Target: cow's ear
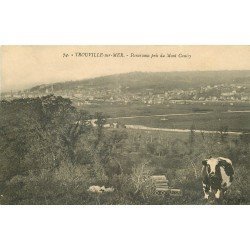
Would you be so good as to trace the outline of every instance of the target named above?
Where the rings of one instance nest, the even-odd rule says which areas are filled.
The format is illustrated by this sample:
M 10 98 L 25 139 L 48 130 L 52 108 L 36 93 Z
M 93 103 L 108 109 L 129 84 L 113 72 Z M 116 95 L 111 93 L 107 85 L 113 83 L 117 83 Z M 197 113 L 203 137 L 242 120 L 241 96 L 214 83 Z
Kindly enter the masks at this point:
M 207 160 L 203 160 L 202 163 L 203 166 L 207 166 Z

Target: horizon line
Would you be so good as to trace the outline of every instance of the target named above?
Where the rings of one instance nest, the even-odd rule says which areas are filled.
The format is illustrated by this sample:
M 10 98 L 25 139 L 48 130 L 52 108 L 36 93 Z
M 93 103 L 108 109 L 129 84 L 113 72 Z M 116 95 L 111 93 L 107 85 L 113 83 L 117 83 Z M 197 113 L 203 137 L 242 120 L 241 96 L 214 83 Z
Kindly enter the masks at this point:
M 73 82 L 90 80 L 103 77 L 106 77 L 118 75 L 122 75 L 134 73 L 173 73 L 180 72 L 178 73 L 193 72 L 213 72 L 232 71 L 250 71 L 250 69 L 234 69 L 226 70 L 228 69 L 224 69 L 222 70 L 182 70 L 164 71 L 131 71 L 120 73 L 111 74 L 103 75 L 96 76 L 88 78 L 84 78 L 72 80 L 59 81 L 43 83 L 39 83 L 35 85 L 30 84 L 32 85 L 30 87 L 26 87 L 21 89 L 15 89 L 3 90 L 2 86 L 0 86 L 1 93 L 4 93 L 14 91 L 23 91 L 28 90 L 35 87 L 39 86 L 48 85 L 58 84 L 68 82 Z

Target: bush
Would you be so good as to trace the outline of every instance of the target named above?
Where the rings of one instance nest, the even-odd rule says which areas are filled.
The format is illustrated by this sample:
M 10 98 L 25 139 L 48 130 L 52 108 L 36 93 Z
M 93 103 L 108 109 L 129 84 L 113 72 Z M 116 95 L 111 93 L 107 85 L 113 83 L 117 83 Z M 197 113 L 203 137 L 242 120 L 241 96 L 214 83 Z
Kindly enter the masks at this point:
M 231 137 L 223 127 L 218 134 L 197 133 L 192 129 L 190 135 L 148 131 L 133 131 L 122 129 L 103 129 L 106 120 L 104 115 L 100 113 L 95 114 L 97 127 L 91 127 L 89 120 L 93 118 L 86 112 L 76 110 L 71 104 L 70 100 L 52 96 L 42 97 L 42 98 L 18 100 L 3 103 L 0 108 L 0 145 L 0 204 L 7 204 L 202 204 L 203 193 L 200 173 L 202 160 L 211 156 L 215 157 L 222 156 L 232 159 L 235 170 L 235 179 L 225 198 L 225 204 L 248 204 L 248 185 L 247 180 L 250 157 L 249 136 Z M 159 174 L 165 174 L 172 188 L 180 188 L 183 192 L 183 197 L 166 197 L 155 194 L 155 188 L 150 176 Z M 90 185 L 114 187 L 114 192 L 97 194 L 87 192 Z

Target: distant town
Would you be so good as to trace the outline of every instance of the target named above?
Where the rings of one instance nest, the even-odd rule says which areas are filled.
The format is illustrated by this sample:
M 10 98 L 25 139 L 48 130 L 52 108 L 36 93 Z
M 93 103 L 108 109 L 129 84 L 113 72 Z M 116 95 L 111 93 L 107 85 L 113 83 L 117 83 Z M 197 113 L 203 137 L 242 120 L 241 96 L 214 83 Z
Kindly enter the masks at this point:
M 70 88 L 55 90 L 53 84 L 47 85 L 42 85 L 34 91 L 29 90 L 19 91 L 12 91 L 1 93 L 1 100 L 7 100 L 7 101 L 20 98 L 34 98 L 52 94 L 56 96 L 60 96 L 71 99 L 74 105 L 78 107 L 82 107 L 90 105 L 100 105 L 103 103 L 125 105 L 133 103 L 139 103 L 147 105 L 166 104 L 170 103 L 183 104 L 191 102 L 203 102 L 204 104 L 207 102 L 230 102 L 232 106 L 234 102 L 250 102 L 249 88 L 249 84 L 238 84 L 229 84 L 207 85 L 201 87 L 185 89 L 174 89 L 169 91 L 150 88 L 134 92 L 126 91 L 130 88 L 119 85 L 114 88 L 95 88 L 80 86 L 70 89 Z

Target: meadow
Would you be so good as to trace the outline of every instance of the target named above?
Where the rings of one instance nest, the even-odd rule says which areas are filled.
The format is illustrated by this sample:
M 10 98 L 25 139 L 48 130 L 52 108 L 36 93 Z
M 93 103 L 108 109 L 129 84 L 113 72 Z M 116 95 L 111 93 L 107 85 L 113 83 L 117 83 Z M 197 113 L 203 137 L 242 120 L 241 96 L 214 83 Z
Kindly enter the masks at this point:
M 163 104 L 159 104 L 149 105 L 137 102 L 138 103 L 127 103 L 129 104 L 115 103 L 101 102 L 97 104 L 86 105 L 80 108 L 88 111 L 93 114 L 96 112 L 101 112 L 105 114 L 109 118 L 123 117 L 138 116 L 163 115 L 168 114 L 200 112 L 225 112 L 229 110 L 233 111 L 237 110 L 239 111 L 250 110 L 250 103 L 244 102 L 236 102 L 231 105 L 230 106 L 230 102 L 206 102 L 204 105 L 203 102 L 195 102 L 183 104 L 167 103 Z
M 163 104 L 147 105 L 139 103 L 133 103 L 125 105 L 119 104 L 104 103 L 98 106 L 92 105 L 85 106 L 86 110 L 92 113 L 98 110 L 104 113 L 108 119 L 107 121 L 110 123 L 118 121 L 120 124 L 127 125 L 141 125 L 149 127 L 159 128 L 182 129 L 189 129 L 191 128 L 199 130 L 215 130 L 215 131 L 223 129 L 228 131 L 249 132 L 250 130 L 250 104 L 246 102 L 235 102 L 230 104 L 229 102 L 204 102 L 192 102 L 184 104 Z
M 117 121 L 122 124 L 131 125 L 141 125 L 149 127 L 158 128 L 183 129 L 189 129 L 191 128 L 199 130 L 215 131 L 219 131 L 222 129 L 226 129 L 229 131 L 250 132 L 250 112 L 239 112 L 235 113 L 231 112 L 223 113 L 225 112 L 205 112 L 199 113 L 177 115 L 153 116 L 149 117 L 122 118 L 114 119 L 108 119 L 108 122 L 113 122 Z
M 2 101 L 0 107 L 0 204 L 86 204 L 126 205 L 189 204 L 208 204 L 203 201 L 201 174 L 202 161 L 210 156 L 216 157 L 221 156 L 232 159 L 235 170 L 235 178 L 233 184 L 223 202 L 225 204 L 249 204 L 248 183 L 250 153 L 250 138 L 249 134 L 234 135 L 228 134 L 226 130 L 211 134 L 206 134 L 198 132 L 180 133 L 173 132 L 132 130 L 120 127 L 116 129 L 103 127 L 108 121 L 104 114 L 100 112 L 94 114 L 75 108 L 70 100 L 51 95 L 39 98 L 19 99 L 8 102 Z M 173 197 L 157 195 L 151 179 L 151 175 L 165 175 L 169 181 L 170 187 L 182 189 L 183 196 Z M 97 194 L 88 192 L 88 188 L 93 185 L 109 187 L 114 187 L 114 192 L 110 193 Z M 89 123 L 90 118 L 96 118 L 96 126 L 92 127 Z M 173 111 L 184 106 L 178 104 Z M 174 121 L 182 122 L 181 117 Z M 191 111 L 186 107 L 186 113 Z M 144 125 L 148 121 L 145 117 Z M 190 126 L 187 122 L 184 126 Z

